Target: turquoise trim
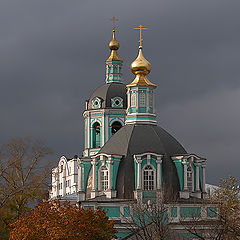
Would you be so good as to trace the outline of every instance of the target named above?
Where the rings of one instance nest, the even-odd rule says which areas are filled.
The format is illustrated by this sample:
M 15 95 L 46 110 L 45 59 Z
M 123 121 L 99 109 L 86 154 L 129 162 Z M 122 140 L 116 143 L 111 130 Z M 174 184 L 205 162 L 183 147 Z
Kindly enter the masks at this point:
M 127 115 L 127 120 L 133 120 L 131 119 L 142 120 L 154 120 L 157 118 L 154 116 L 147 115 L 145 118 L 145 116 L 141 116 L 141 117 L 137 115 L 131 116 Z
M 116 234 L 119 240 L 123 239 L 129 235 L 133 233 L 131 232 L 119 232 Z
M 180 216 L 184 218 L 192 218 L 201 217 L 201 208 L 199 207 L 181 207 L 180 210 Z
M 126 207 L 123 207 L 124 213 L 124 217 L 130 217 L 130 209 L 127 205 Z
M 172 207 L 171 210 L 171 217 L 176 218 L 177 216 L 177 207 Z
M 106 116 L 126 116 L 126 114 L 124 113 L 92 113 L 90 117 L 94 117 L 100 116 L 101 117 L 105 115 Z M 96 120 L 100 121 L 100 118 L 99 118 Z M 95 119 L 96 118 L 94 118 L 91 120 Z M 123 110 L 125 110 L 124 108 Z
M 217 208 L 215 207 L 207 207 L 207 217 L 210 218 L 216 218 L 217 216 Z
M 147 203 L 148 201 L 149 200 L 154 203 L 156 202 L 156 191 L 143 191 L 142 194 L 142 201 L 143 203 Z
M 182 163 L 180 162 L 176 162 L 179 160 L 175 161 L 174 160 L 175 167 L 176 167 L 179 180 L 180 186 L 180 191 L 182 191 L 184 187 L 184 168 Z
M 112 62 L 107 62 L 106 64 L 107 68 L 106 77 L 106 81 L 107 83 L 118 82 L 122 82 L 122 72 L 121 74 L 122 68 L 122 62 L 118 61 L 110 61 Z
M 106 215 L 110 217 L 120 217 L 120 207 L 118 206 L 102 206 L 100 207 L 103 211 L 104 208 L 106 211 Z
M 84 210 L 89 209 L 89 208 L 93 210 L 95 210 L 95 207 L 93 206 L 84 206 L 84 208 L 83 206 Z
M 117 175 L 120 162 L 121 161 L 115 161 L 113 162 L 112 171 L 112 185 L 114 191 L 116 188 Z
M 130 112 L 132 113 L 136 113 L 136 107 L 130 107 Z
M 102 162 L 100 160 L 96 166 L 96 189 L 99 190 L 98 185 L 99 187 L 99 182 L 97 181 L 99 181 L 98 177 L 98 173 L 101 166 L 102 166 Z
M 139 107 L 138 112 L 139 113 L 147 113 L 146 107 Z
M 84 191 L 86 191 L 87 181 L 91 167 L 91 163 L 86 164 L 86 162 L 83 167 L 84 169 L 84 185 L 83 183 L 84 187 Z

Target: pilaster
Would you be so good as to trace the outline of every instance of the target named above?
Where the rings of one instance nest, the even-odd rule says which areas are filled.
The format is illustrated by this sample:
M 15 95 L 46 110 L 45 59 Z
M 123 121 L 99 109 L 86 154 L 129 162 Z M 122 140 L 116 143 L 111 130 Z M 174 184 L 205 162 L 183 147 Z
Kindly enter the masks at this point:
M 159 157 L 158 155 L 157 159 L 156 164 L 157 162 L 157 190 L 160 190 L 162 186 L 162 176 L 161 171 L 162 169 L 161 170 L 162 165 L 161 167 L 162 161 L 162 157 Z
M 91 198 L 96 198 L 94 197 L 98 196 L 98 192 L 96 184 L 96 168 L 97 162 L 95 158 L 91 161 L 92 167 L 92 171 L 93 169 L 92 174 L 92 185 Z

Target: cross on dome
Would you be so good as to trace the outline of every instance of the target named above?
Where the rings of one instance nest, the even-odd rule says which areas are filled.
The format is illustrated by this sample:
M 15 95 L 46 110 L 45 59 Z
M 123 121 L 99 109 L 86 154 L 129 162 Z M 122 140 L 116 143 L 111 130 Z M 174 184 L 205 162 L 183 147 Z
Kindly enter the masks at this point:
M 117 17 L 116 19 L 115 16 L 113 16 L 112 19 L 109 20 L 113 21 L 113 31 L 115 31 L 115 25 L 116 21 L 118 21 Z
M 135 30 L 139 30 L 140 38 L 139 43 L 140 43 L 139 47 L 142 47 L 142 40 L 143 42 L 142 35 L 142 30 L 148 30 L 148 28 L 143 27 L 140 23 L 139 27 L 133 29 Z

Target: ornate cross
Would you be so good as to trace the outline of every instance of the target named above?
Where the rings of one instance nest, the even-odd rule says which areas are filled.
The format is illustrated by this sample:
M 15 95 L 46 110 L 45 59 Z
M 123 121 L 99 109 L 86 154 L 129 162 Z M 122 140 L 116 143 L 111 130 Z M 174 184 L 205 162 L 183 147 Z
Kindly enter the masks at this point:
M 115 32 L 115 21 L 118 21 L 118 19 L 113 16 L 113 18 L 109 20 L 113 21 L 113 29 Z
M 141 25 L 139 25 L 139 27 L 133 29 L 138 30 L 139 30 L 140 34 L 140 40 L 139 41 L 141 47 L 142 45 L 142 40 L 143 42 L 142 35 L 142 30 L 148 30 L 148 28 L 145 28 Z

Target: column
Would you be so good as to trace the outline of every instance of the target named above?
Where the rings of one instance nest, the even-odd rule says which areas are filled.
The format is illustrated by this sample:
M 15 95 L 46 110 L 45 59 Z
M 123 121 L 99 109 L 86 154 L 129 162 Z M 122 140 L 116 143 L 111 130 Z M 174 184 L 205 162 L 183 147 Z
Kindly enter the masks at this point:
M 196 183 L 196 191 L 200 191 L 199 182 L 199 163 L 197 163 L 199 162 L 195 163 L 196 171 L 196 179 L 195 177 Z
M 78 159 L 78 190 L 79 192 L 83 191 L 83 161 L 80 159 Z
M 66 164 L 64 164 L 63 167 L 63 171 L 62 186 L 62 194 L 63 196 L 66 195 Z
M 184 189 L 182 190 L 187 191 L 188 191 L 187 182 L 187 162 L 185 162 L 187 161 L 183 162 L 184 168 Z
M 101 130 L 102 134 L 102 141 L 101 146 L 103 146 L 105 142 L 105 130 L 106 132 L 105 125 L 105 114 L 103 111 L 102 124 L 102 132 Z
M 93 171 L 92 172 L 93 175 L 92 176 L 93 185 L 92 186 L 92 190 L 95 191 L 96 189 L 96 163 L 97 165 L 96 159 L 93 159 L 91 162 Z
M 136 91 L 136 113 L 138 113 L 139 105 L 139 90 L 137 86 Z
M 130 90 L 128 87 L 127 92 L 127 113 L 130 113 L 130 106 L 131 104 L 130 99 L 131 101 L 130 96 Z
M 156 163 L 157 161 L 157 190 L 160 190 L 161 188 L 162 183 L 161 168 L 162 159 L 161 158 L 163 157 L 158 156 L 157 159 Z
M 90 143 L 91 139 L 91 132 L 90 117 L 90 111 L 87 115 L 87 123 L 88 121 L 87 126 L 87 140 L 88 144 L 87 144 L 86 148 L 91 148 L 91 141 Z
M 204 192 L 205 194 L 206 190 L 205 188 L 206 178 L 205 172 L 206 168 L 206 163 L 204 163 L 206 162 L 202 163 L 202 192 Z
M 112 163 L 112 157 L 108 157 L 108 162 L 107 160 L 108 166 L 108 189 L 111 190 L 112 188 L 112 165 L 113 161 Z
M 155 96 L 153 90 L 152 92 L 152 104 L 153 114 L 157 113 L 156 112 L 155 103 Z
M 137 190 L 141 190 L 142 188 L 142 180 L 141 182 L 142 178 L 141 169 L 141 164 L 142 162 L 141 157 L 137 157 L 136 161 L 137 163 Z
M 56 197 L 60 196 L 59 195 L 59 169 L 57 169 L 57 171 L 55 173 L 56 187 Z
M 150 111 L 149 97 L 150 93 L 149 95 L 149 88 L 147 88 L 146 97 L 146 112 L 149 113 Z

